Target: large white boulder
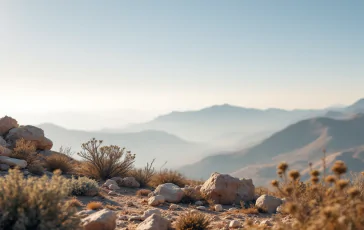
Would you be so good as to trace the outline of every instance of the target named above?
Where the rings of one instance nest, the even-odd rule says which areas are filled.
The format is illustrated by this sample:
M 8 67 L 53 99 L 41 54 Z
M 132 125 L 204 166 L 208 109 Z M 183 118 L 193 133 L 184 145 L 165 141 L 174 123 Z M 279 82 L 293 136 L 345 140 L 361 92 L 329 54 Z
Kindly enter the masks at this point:
M 165 183 L 167 184 L 162 184 L 157 187 L 154 192 L 154 194 L 164 196 L 165 200 L 166 201 L 172 203 L 179 203 L 182 199 L 184 195 L 184 193 L 182 189 L 176 185 L 172 183 Z
M 92 214 L 85 218 L 80 222 L 82 222 L 83 230 L 114 230 L 116 227 L 116 222 L 117 216 L 115 212 L 105 209 L 104 209 Z
M 18 122 L 14 119 L 10 117 L 6 116 L 0 119 L 0 136 L 4 135 L 5 134 L 10 130 L 14 128 L 18 127 Z
M 275 213 L 278 207 L 283 203 L 281 199 L 273 196 L 267 195 L 261 195 L 256 201 L 256 207 L 268 212 L 269 213 Z
M 170 221 L 157 214 L 153 214 L 150 216 L 137 226 L 136 230 L 168 230 L 168 229 L 170 226 Z
M 6 164 L 10 166 L 15 166 L 13 167 L 17 166 L 21 168 L 25 168 L 27 166 L 27 162 L 24 160 L 12 158 L 5 156 L 0 156 L 0 163 Z
M 254 199 L 255 188 L 251 179 L 242 179 L 236 178 L 226 174 L 213 173 L 209 179 L 204 183 L 200 190 L 203 195 L 211 199 L 216 203 L 225 205 L 229 204 L 240 203 L 240 201 L 249 201 Z
M 49 150 L 53 147 L 53 142 L 44 136 L 44 131 L 41 129 L 34 126 L 28 125 L 26 126 L 19 126 L 21 127 L 11 129 L 6 136 L 6 138 L 7 142 L 13 146 L 15 146 L 17 140 L 22 139 L 29 141 L 30 141 L 35 144 L 36 148 L 42 150 Z

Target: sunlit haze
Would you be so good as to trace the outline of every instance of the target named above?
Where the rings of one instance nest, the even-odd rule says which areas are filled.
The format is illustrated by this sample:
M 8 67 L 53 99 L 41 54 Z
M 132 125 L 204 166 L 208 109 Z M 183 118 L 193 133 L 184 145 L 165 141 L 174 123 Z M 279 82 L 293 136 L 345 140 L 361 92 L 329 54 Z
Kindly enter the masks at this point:
M 10 0 L 0 2 L 0 50 L 1 112 L 16 117 L 20 122 L 33 124 L 49 122 L 80 129 L 98 129 L 145 121 L 174 110 L 192 110 L 223 103 L 246 107 L 261 108 L 275 107 L 284 109 L 307 108 L 322 108 L 339 104 L 349 105 L 363 96 L 364 74 L 364 1 L 162 1 L 99 1 L 84 1 Z

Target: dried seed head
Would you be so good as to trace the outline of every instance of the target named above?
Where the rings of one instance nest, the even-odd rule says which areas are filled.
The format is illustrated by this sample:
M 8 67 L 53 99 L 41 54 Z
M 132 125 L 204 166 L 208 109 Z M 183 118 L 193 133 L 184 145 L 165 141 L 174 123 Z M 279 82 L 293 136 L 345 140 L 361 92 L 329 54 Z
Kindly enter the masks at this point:
M 272 179 L 271 184 L 273 187 L 278 187 L 279 186 L 279 182 L 277 180 L 273 180 Z
M 330 175 L 326 177 L 325 180 L 326 182 L 330 183 L 334 183 L 336 181 L 336 177 L 332 175 Z
M 277 167 L 277 169 L 283 171 L 281 172 L 285 172 L 288 168 L 288 164 L 285 162 L 281 162 Z
M 285 209 L 287 213 L 293 214 L 297 213 L 298 209 L 298 206 L 294 203 L 288 203 L 285 205 Z
M 317 176 L 313 176 L 311 177 L 311 181 L 313 184 L 317 184 L 319 182 L 319 178 Z
M 358 189 L 354 187 L 353 187 L 349 189 L 348 190 L 347 192 L 351 198 L 353 198 L 357 197 L 360 193 L 359 189 Z
M 320 173 L 318 170 L 315 170 L 311 171 L 311 176 L 316 177 L 317 177 L 321 174 Z
M 325 207 L 323 211 L 323 215 L 324 214 L 326 218 L 331 218 L 336 216 L 337 209 L 336 208 L 332 206 L 327 206 L 329 207 Z
M 347 169 L 347 168 L 344 162 L 342 161 L 336 161 L 333 166 L 332 169 L 332 170 L 335 174 L 340 175 L 346 173 Z
M 330 196 L 334 191 L 334 189 L 332 188 L 328 188 L 326 192 L 326 196 Z
M 292 193 L 294 188 L 292 186 L 288 186 L 284 188 L 284 191 L 289 194 L 291 194 Z
M 292 180 L 296 180 L 300 177 L 300 173 L 296 170 L 292 170 L 289 172 L 289 176 Z
M 336 182 L 338 183 L 336 183 L 339 189 L 342 190 L 348 186 L 349 185 L 349 181 L 347 180 L 342 179 L 338 181 Z

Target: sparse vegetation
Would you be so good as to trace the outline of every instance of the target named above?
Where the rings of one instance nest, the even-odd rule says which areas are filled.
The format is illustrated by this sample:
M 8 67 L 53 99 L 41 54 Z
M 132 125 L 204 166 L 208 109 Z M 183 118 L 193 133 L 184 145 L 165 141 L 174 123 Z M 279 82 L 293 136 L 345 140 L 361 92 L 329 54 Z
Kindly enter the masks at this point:
M 189 212 L 185 214 L 180 216 L 177 220 L 175 224 L 175 228 L 178 230 L 202 230 L 209 229 L 210 224 L 211 220 L 204 214 L 199 212 Z
M 55 153 L 47 157 L 46 158 L 46 166 L 49 171 L 53 171 L 57 169 L 61 170 L 63 174 L 64 173 L 68 173 L 72 171 L 73 167 L 71 162 L 72 160 L 67 156 L 60 153 Z
M 44 167 L 39 163 L 34 163 L 28 166 L 28 171 L 33 174 L 40 176 L 44 174 Z
M 102 208 L 103 206 L 104 205 L 100 202 L 99 202 L 91 201 L 93 202 L 89 202 L 86 207 L 88 210 L 98 210 Z
M 152 192 L 151 190 L 147 189 L 141 189 L 137 191 L 136 194 L 136 195 L 141 197 L 144 196 L 148 196 L 148 194 Z
M 79 219 L 74 215 L 75 211 L 70 202 L 64 201 L 69 193 L 69 188 L 68 181 L 60 176 L 60 172 L 55 172 L 53 178 L 49 180 L 46 176 L 39 178 L 34 178 L 24 179 L 23 174 L 17 169 L 9 170 L 9 176 L 0 179 L 0 210 L 1 214 L 0 223 L 0 229 L 41 229 L 39 230 L 51 229 L 62 230 L 79 229 Z
M 135 156 L 129 152 L 125 152 L 125 149 L 115 145 L 105 146 L 101 146 L 103 141 L 99 140 L 99 141 L 93 138 L 86 143 L 82 144 L 82 151 L 77 154 L 84 159 L 85 163 L 81 165 L 80 171 L 82 174 L 95 179 L 100 179 L 104 180 L 108 179 L 112 177 L 122 177 L 126 175 L 133 167 Z
M 80 201 L 75 197 L 74 197 L 68 201 L 70 206 L 73 207 L 79 207 L 83 206 L 82 202 Z
M 282 164 L 278 166 L 278 174 L 282 179 L 281 183 L 275 179 L 272 184 L 287 201 L 283 209 L 285 213 L 292 215 L 295 219 L 294 225 L 279 223 L 280 229 L 310 229 L 314 230 L 323 229 L 364 229 L 364 220 L 362 216 L 364 213 L 364 205 L 363 198 L 360 194 L 360 190 L 355 185 L 351 185 L 349 180 L 341 179 L 348 169 L 343 161 L 336 161 L 331 169 L 334 174 L 325 176 L 320 179 L 320 172 L 316 170 L 311 169 L 311 175 L 310 182 L 304 183 L 299 180 L 299 172 L 292 170 L 287 174 L 288 165 Z M 323 160 L 325 166 L 325 160 Z
M 73 195 L 82 196 L 86 196 L 92 194 L 97 194 L 99 190 L 99 188 L 98 183 L 94 180 L 86 177 L 82 177 L 76 178 L 72 177 L 71 181 L 70 179 L 71 193 Z
M 149 164 L 148 162 L 144 169 L 134 169 L 129 172 L 129 175 L 135 178 L 139 183 L 141 187 L 145 187 L 150 184 L 150 183 L 152 179 L 155 174 L 155 170 L 153 166 L 155 159 L 153 159 L 153 161 Z
M 184 191 L 184 195 L 181 201 L 181 203 L 189 204 L 193 204 L 197 201 L 201 200 L 202 198 L 200 192 L 193 188 L 186 188 L 182 191 Z
M 180 187 L 184 187 L 186 184 L 186 178 L 180 173 L 176 171 L 172 170 L 164 169 L 155 174 L 152 179 L 151 184 L 153 187 L 157 187 L 158 185 L 168 183 L 172 183 Z
M 27 164 L 30 165 L 35 164 L 39 162 L 40 155 L 36 152 L 36 146 L 31 141 L 23 140 L 25 139 L 20 139 L 18 140 L 17 140 L 15 145 L 16 145 L 10 157 L 20 159 L 27 161 Z

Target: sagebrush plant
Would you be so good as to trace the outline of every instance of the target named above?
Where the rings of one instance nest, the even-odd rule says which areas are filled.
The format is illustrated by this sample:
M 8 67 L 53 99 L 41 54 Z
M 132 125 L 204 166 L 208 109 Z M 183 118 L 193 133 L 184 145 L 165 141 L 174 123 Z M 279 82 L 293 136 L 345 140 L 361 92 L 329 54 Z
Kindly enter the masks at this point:
M 152 177 L 151 185 L 154 187 L 156 187 L 161 184 L 170 183 L 172 183 L 180 187 L 184 187 L 185 186 L 187 182 L 185 177 L 180 173 L 174 170 L 163 169 L 165 170 L 161 170 Z
M 283 212 L 291 215 L 296 219 L 292 224 L 286 224 L 279 222 L 278 229 L 308 229 L 312 230 L 327 229 L 331 230 L 360 229 L 364 229 L 364 218 L 361 217 L 364 213 L 364 201 L 362 196 L 360 196 L 360 191 L 356 186 L 351 184 L 349 180 L 342 179 L 347 170 L 345 163 L 341 161 L 336 161 L 332 168 L 332 175 L 326 175 L 326 163 L 323 159 L 325 176 L 320 179 L 320 171 L 311 169 L 311 173 L 310 182 L 304 183 L 299 180 L 300 175 L 298 171 L 292 170 L 287 174 L 288 165 L 284 162 L 278 166 L 278 174 L 282 179 L 282 184 L 276 180 L 272 181 L 272 185 L 276 188 L 281 195 L 286 198 L 286 202 L 283 208 Z
M 145 187 L 149 185 L 152 179 L 155 174 L 155 170 L 153 166 L 155 159 L 153 159 L 153 161 L 149 164 L 148 162 L 147 165 L 143 168 L 130 170 L 129 175 L 130 176 L 134 177 L 139 183 L 141 187 Z
M 12 155 L 11 153 L 10 157 L 20 159 L 27 161 L 27 164 L 30 165 L 38 163 L 41 156 L 36 152 L 36 148 L 35 144 L 22 138 L 22 139 L 17 140 L 15 144 L 15 148 L 13 150 Z
M 71 190 L 70 190 L 72 195 L 79 196 L 86 196 L 92 194 L 97 194 L 99 190 L 99 186 L 97 182 L 97 181 L 94 180 L 86 177 L 77 177 L 79 178 L 72 177 L 69 182 Z
M 176 220 L 175 224 L 175 228 L 178 230 L 204 230 L 209 229 L 211 221 L 206 215 L 200 212 L 189 212 L 187 213 L 182 215 Z
M 53 178 L 49 179 L 45 176 L 38 178 L 33 177 L 25 179 L 22 173 L 17 169 L 9 170 L 9 175 L 5 177 L 0 177 L 0 211 L 1 215 L 0 220 L 0 229 L 31 230 L 31 229 L 44 230 L 54 229 L 57 230 L 64 230 L 79 229 L 80 220 L 75 214 L 76 211 L 69 202 L 65 201 L 70 191 L 68 180 L 60 176 L 60 172 L 55 172 Z
M 114 177 L 122 177 L 126 176 L 128 172 L 132 169 L 135 159 L 135 155 L 131 154 L 130 151 L 125 151 L 125 149 L 115 145 L 105 146 L 101 146 L 103 142 L 94 138 L 89 141 L 81 145 L 82 151 L 77 154 L 85 160 L 79 169 L 82 174 L 92 178 L 97 179 L 105 180 Z

